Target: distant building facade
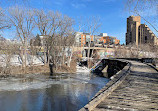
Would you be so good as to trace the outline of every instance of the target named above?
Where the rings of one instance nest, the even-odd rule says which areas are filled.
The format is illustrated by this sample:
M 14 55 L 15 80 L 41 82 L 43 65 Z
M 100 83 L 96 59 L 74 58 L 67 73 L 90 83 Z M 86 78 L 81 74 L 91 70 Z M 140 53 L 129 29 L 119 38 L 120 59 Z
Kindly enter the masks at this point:
M 108 36 L 107 33 L 102 33 L 99 35 L 90 35 L 89 33 L 77 32 L 76 31 L 76 36 L 75 37 L 77 45 L 83 47 L 84 46 L 88 46 L 89 43 L 91 43 L 91 45 L 99 44 L 110 45 L 115 44 L 116 45 L 120 43 L 120 39 L 119 41 L 116 37 Z
M 119 41 L 116 37 L 108 36 L 103 36 L 102 38 L 101 36 L 100 42 L 101 40 L 103 44 L 107 45 L 111 45 L 116 44 L 114 45 L 120 44 L 120 39 Z
M 89 33 L 80 32 L 76 32 L 76 37 L 75 35 L 76 43 L 77 45 L 83 47 L 84 46 L 88 46 L 89 43 L 93 43 L 94 41 L 94 36 L 89 34 Z
M 88 44 L 93 42 L 94 40 L 94 36 L 89 34 L 90 33 L 84 33 L 82 34 L 81 35 L 81 47 L 86 46 L 88 46 Z
M 108 36 L 107 33 L 100 33 L 100 35 L 94 35 L 95 40 L 95 44 L 96 42 L 97 44 L 101 42 L 103 42 L 99 40 L 102 40 L 102 37 Z
M 126 45 L 130 44 L 134 44 L 136 45 L 150 43 L 156 45 L 158 45 L 158 39 L 155 34 L 151 31 L 147 25 L 143 24 L 141 24 L 141 17 L 139 16 L 131 16 L 127 18 L 127 26 L 126 41 Z
M 150 43 L 156 45 L 158 45 L 158 38 L 156 36 L 150 29 L 147 25 L 143 24 L 142 23 L 139 27 L 138 32 L 139 30 L 139 34 L 138 37 L 139 35 L 138 42 L 139 44 Z

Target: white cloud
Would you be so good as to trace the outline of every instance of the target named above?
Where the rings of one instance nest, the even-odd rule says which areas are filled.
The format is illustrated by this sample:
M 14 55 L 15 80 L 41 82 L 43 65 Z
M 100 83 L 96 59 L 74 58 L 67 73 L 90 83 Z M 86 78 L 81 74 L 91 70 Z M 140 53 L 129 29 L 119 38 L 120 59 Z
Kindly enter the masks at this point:
M 71 5 L 76 8 L 82 8 L 87 6 L 85 4 L 73 3 Z
M 53 2 L 52 0 L 53 4 L 60 6 L 65 5 L 63 4 L 67 3 L 67 0 L 54 0 Z
M 73 0 L 71 4 L 74 8 L 81 8 L 86 7 L 85 3 L 84 3 L 81 1 Z M 89 0 L 84 0 L 87 1 L 91 1 Z

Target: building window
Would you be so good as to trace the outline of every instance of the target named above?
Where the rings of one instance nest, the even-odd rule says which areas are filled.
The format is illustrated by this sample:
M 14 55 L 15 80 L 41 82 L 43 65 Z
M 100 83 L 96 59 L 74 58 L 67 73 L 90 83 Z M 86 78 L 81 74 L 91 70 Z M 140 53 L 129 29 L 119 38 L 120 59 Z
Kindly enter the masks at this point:
M 145 36 L 145 43 L 147 43 L 147 36 Z

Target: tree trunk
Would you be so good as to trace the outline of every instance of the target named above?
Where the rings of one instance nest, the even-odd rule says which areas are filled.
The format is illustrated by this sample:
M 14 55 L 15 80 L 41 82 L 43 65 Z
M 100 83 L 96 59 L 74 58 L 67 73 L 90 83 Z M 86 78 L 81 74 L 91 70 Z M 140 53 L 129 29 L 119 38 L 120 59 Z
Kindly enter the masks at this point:
M 87 59 L 88 65 L 87 63 L 88 67 L 89 69 L 90 67 L 89 66 L 90 62 L 89 64 L 90 52 L 90 48 L 91 40 L 89 44 L 88 42 L 88 56 L 87 54 L 88 58 L 87 57 L 88 61 Z
M 44 63 L 46 66 L 46 60 L 47 62 L 46 58 L 47 60 L 46 51 L 46 47 L 44 45 Z
M 68 61 L 68 67 L 70 67 L 70 62 L 71 64 L 72 56 L 74 47 L 74 43 L 73 45 L 70 57 Z
M 50 64 L 50 53 L 48 49 L 47 54 L 47 63 Z
M 24 38 L 24 71 L 26 74 L 26 67 L 27 55 L 27 38 Z
M 27 55 L 27 40 L 26 37 L 24 42 L 25 42 L 24 46 L 25 44 L 24 49 L 24 67 L 26 67 Z

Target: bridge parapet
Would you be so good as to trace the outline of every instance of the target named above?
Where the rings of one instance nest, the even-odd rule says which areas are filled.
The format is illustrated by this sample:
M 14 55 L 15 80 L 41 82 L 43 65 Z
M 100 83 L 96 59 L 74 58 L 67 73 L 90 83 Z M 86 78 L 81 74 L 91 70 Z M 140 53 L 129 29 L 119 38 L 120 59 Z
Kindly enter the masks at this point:
M 81 109 L 79 110 L 82 111 L 88 111 L 86 110 L 90 111 L 92 110 L 102 101 L 112 92 L 120 85 L 130 71 L 131 64 L 130 63 L 126 61 L 116 60 L 109 60 L 107 59 L 108 62 L 106 63 L 111 63 L 108 61 L 113 61 L 114 63 L 114 61 L 119 63 L 122 62 L 124 64 L 126 64 L 123 69 L 116 73 L 117 74 L 113 76 L 115 77 L 112 77 L 110 81 L 106 84 L 106 86 L 101 89 L 92 99 L 90 102 Z
M 158 110 L 158 106 L 157 101 L 155 98 L 158 94 L 157 89 L 158 91 L 158 86 L 157 82 L 158 78 L 158 72 L 152 67 L 150 65 L 135 61 L 127 60 L 117 60 L 119 61 L 126 62 L 127 64 L 125 67 L 114 75 L 109 82 L 110 83 L 107 83 L 105 87 L 104 87 L 93 97 L 91 101 L 80 110 L 80 111 L 103 110 L 138 110 L 142 111 Z
M 96 64 L 96 65 L 91 68 L 91 72 L 97 74 L 101 75 L 107 78 L 109 78 L 114 75 L 121 70 L 127 65 L 127 62 L 123 62 L 119 60 L 113 59 L 102 59 L 101 61 Z

